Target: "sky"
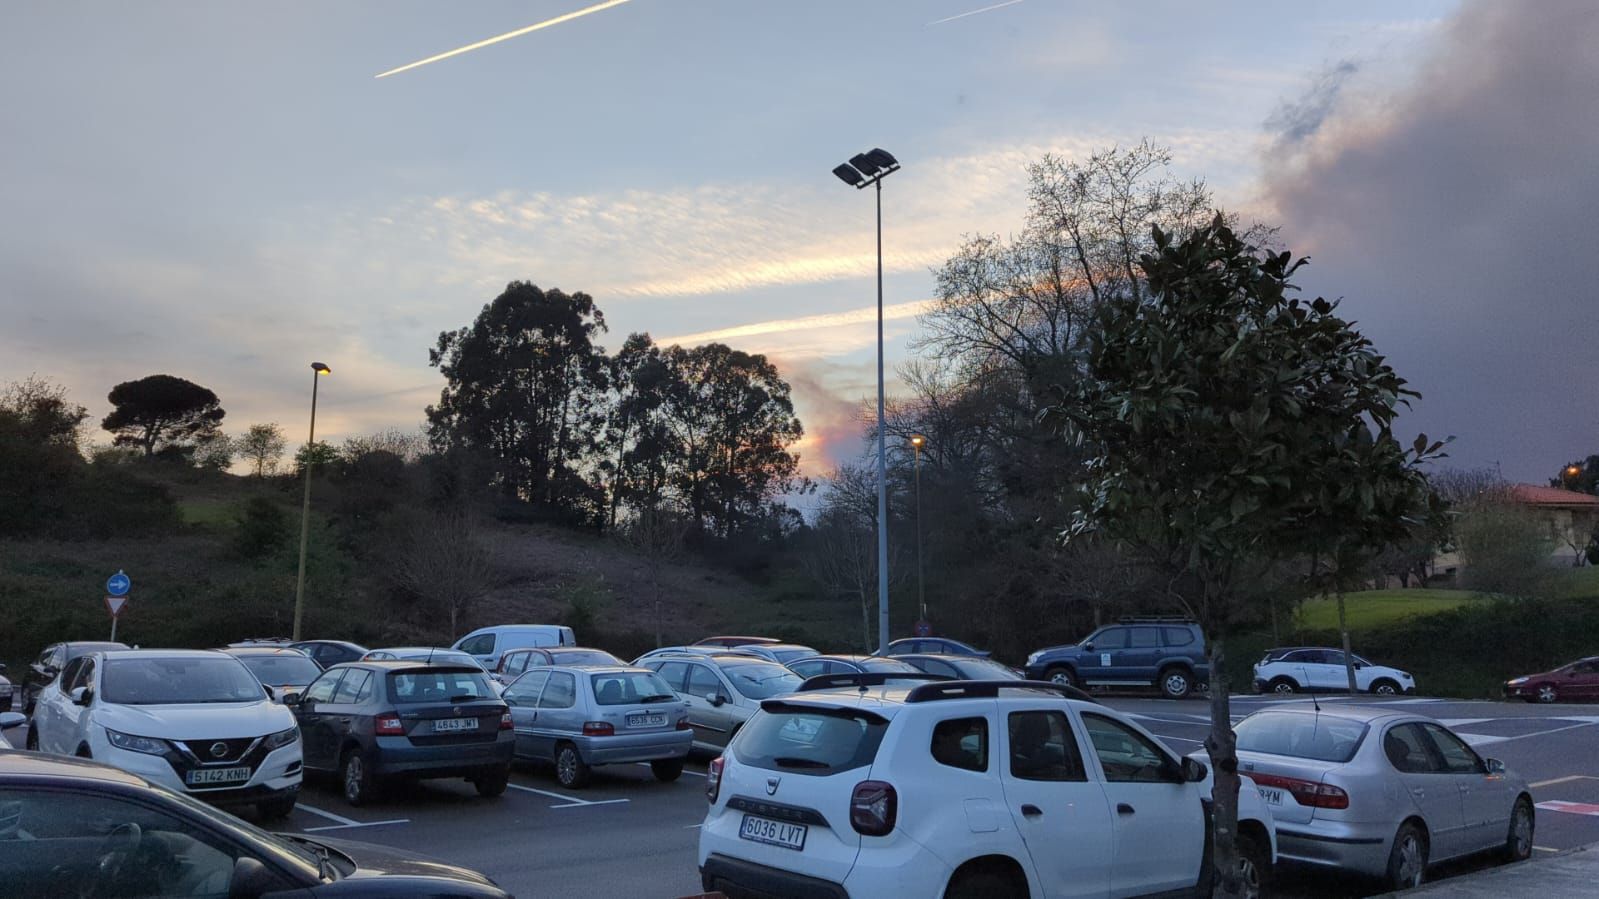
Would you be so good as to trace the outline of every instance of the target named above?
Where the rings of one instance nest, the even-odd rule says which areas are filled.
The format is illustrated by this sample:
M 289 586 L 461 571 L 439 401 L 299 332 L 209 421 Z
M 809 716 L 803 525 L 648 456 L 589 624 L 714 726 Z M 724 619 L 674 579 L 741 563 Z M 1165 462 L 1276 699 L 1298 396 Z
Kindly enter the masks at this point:
M 1456 437 L 1451 461 L 1531 481 L 1599 448 L 1599 379 L 1592 377 L 1596 265 L 1587 213 L 1599 198 L 1598 6 L 1573 0 L 1520 4 L 1408 2 L 1249 3 L 998 1 L 631 0 L 460 55 L 377 79 L 386 70 L 591 6 L 597 0 L 88 3 L 8 4 L 0 33 L 0 382 L 35 373 L 60 380 L 99 419 L 114 383 L 161 371 L 206 384 L 222 397 L 228 431 L 275 420 L 298 442 L 306 425 L 311 360 L 334 368 L 321 387 L 317 434 L 330 439 L 419 424 L 443 382 L 426 358 L 440 331 L 464 326 L 512 279 L 593 295 L 609 321 L 608 349 L 636 330 L 670 341 L 720 340 L 771 356 L 792 384 L 807 436 L 799 448 L 809 473 L 858 454 L 857 408 L 874 390 L 873 198 L 837 182 L 829 170 L 855 153 L 880 145 L 904 164 L 884 185 L 888 367 L 905 362 L 936 267 L 969 234 L 1014 232 L 1025 214 L 1025 165 L 1049 152 L 1072 156 L 1146 137 L 1173 150 L 1178 173 L 1206 178 L 1225 207 L 1279 226 L 1283 244 L 1313 259 L 1302 280 L 1307 293 L 1336 297 L 1423 395 L 1400 428 Z

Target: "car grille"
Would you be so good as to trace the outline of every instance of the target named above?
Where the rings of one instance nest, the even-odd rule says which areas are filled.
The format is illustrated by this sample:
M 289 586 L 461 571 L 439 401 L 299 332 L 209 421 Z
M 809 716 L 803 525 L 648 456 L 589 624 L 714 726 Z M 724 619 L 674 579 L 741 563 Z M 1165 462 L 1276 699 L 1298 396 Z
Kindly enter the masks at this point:
M 183 747 L 191 757 L 203 765 L 229 764 L 239 761 L 259 738 L 248 737 L 244 738 L 175 741 Z M 224 750 L 220 753 L 213 751 L 220 747 Z

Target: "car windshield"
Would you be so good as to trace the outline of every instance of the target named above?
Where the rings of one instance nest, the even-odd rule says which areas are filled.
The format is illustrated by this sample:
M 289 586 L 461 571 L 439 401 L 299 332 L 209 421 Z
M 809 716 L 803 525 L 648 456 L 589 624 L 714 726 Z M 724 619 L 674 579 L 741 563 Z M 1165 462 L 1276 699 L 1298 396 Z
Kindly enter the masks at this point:
M 184 807 L 192 815 L 205 820 L 222 833 L 246 833 L 276 855 L 281 862 L 306 869 L 310 876 L 315 877 L 319 866 L 319 856 L 304 844 L 264 830 L 244 820 L 182 793 L 171 790 L 157 784 L 150 784 L 151 788 L 162 793 L 170 800 Z M 350 870 L 340 870 L 343 874 L 354 873 Z
M 978 679 L 1009 680 L 1024 680 L 1024 676 L 1007 666 L 987 659 L 971 658 L 962 660 L 953 664 L 961 673 L 963 677 Z
M 816 655 L 816 650 L 808 647 L 794 647 L 790 648 L 771 650 L 772 654 L 776 657 L 778 661 L 785 664 L 800 659 Z
M 660 702 L 676 700 L 678 696 L 660 676 L 652 672 L 618 672 L 591 675 L 591 680 L 597 705 L 617 705 Z
M 613 666 L 625 664 L 610 653 L 600 650 L 583 649 L 579 650 L 549 650 L 554 664 L 581 666 L 586 665 L 604 665 Z
M 793 692 L 801 685 L 802 679 L 791 671 L 774 663 L 753 662 L 723 665 L 722 670 L 737 691 L 746 698 L 758 700 Z
M 879 673 L 923 673 L 921 670 L 910 664 L 896 659 L 882 658 L 862 659 L 858 663 L 866 672 Z
M 261 683 L 268 685 L 301 685 L 308 684 L 320 674 L 322 669 L 309 658 L 293 651 L 281 654 L 269 656 L 243 656 L 239 658 Z
M 1369 727 L 1363 722 L 1321 714 L 1311 715 L 1266 712 L 1253 715 L 1240 722 L 1235 729 L 1238 750 L 1320 761 L 1340 763 L 1350 761 L 1360 746 Z
M 105 702 L 132 705 L 253 702 L 266 698 L 262 685 L 240 661 L 230 656 L 213 657 L 142 658 L 136 659 L 106 658 L 100 696 Z
M 833 709 L 815 710 L 793 707 L 759 713 L 741 729 L 735 743 L 739 763 L 772 770 L 780 770 L 809 775 L 825 775 L 860 768 L 872 763 L 888 724 L 878 716 Z
M 498 695 L 489 684 L 485 676 L 477 671 L 450 671 L 413 670 L 389 673 L 388 678 L 390 698 L 397 704 L 441 703 L 485 699 L 497 699 Z

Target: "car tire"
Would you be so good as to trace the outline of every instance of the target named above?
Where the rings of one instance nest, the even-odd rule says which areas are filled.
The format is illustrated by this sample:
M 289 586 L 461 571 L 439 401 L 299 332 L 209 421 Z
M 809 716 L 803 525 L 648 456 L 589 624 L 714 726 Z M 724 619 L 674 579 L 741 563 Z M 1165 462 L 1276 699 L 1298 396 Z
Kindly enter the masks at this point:
M 1020 890 L 1014 879 L 1002 871 L 991 868 L 979 868 L 961 874 L 951 881 L 944 893 L 944 899 L 1026 899 L 1028 894 L 1024 884 Z
M 1298 684 L 1291 678 L 1284 676 L 1279 676 L 1271 681 L 1268 685 L 1268 691 L 1274 694 L 1280 694 L 1285 695 L 1297 693 L 1299 689 Z
M 1535 820 L 1533 807 L 1529 798 L 1523 794 L 1516 801 L 1513 807 L 1503 854 L 1506 862 L 1517 862 L 1524 861 L 1531 857 L 1535 832 Z
M 1370 688 L 1370 693 L 1377 695 L 1382 695 L 1386 696 L 1399 695 L 1402 691 L 1398 684 L 1390 679 L 1385 678 L 1375 681 Z
M 1392 844 L 1385 877 L 1385 885 L 1389 890 L 1398 891 L 1413 888 L 1422 884 L 1425 879 L 1428 855 L 1428 840 L 1424 829 L 1413 821 L 1406 821 L 1398 830 Z
M 1158 676 L 1158 684 L 1163 696 L 1168 699 L 1179 700 L 1187 697 L 1193 691 L 1193 675 L 1184 668 L 1173 667 L 1162 670 Z
M 1070 668 L 1063 666 L 1056 666 L 1048 669 L 1045 675 L 1047 681 L 1058 685 L 1080 687 L 1075 675 Z
M 555 766 L 557 781 L 564 787 L 571 789 L 581 789 L 587 785 L 591 776 L 591 769 L 583 760 L 575 745 L 568 743 L 563 743 L 558 747 L 555 758 Z
M 658 781 L 665 783 L 674 782 L 680 778 L 684 769 L 684 759 L 666 759 L 650 761 L 650 766 L 653 774 Z
M 506 791 L 509 781 L 510 767 L 507 765 L 502 767 L 489 769 L 472 778 L 472 782 L 477 792 L 481 797 L 488 798 L 498 797 Z
M 347 749 L 341 759 L 339 769 L 339 783 L 342 795 L 349 805 L 357 807 L 377 801 L 379 789 L 376 777 L 369 762 L 357 748 Z
M 1268 846 L 1259 838 L 1251 834 L 1239 833 L 1236 839 L 1236 848 L 1240 874 L 1244 881 L 1244 891 L 1243 896 L 1247 899 L 1259 899 L 1266 894 L 1270 888 L 1271 862 Z
M 80 744 L 75 753 L 75 757 L 87 759 L 92 759 L 92 752 L 86 744 Z
M 1545 684 L 1538 687 L 1536 691 L 1535 698 L 1537 702 L 1546 704 L 1553 703 L 1558 701 L 1558 692 L 1554 685 L 1550 684 Z
M 297 802 L 297 795 L 288 796 L 256 803 L 256 809 L 259 816 L 264 819 L 274 821 L 281 820 L 288 817 L 295 807 Z

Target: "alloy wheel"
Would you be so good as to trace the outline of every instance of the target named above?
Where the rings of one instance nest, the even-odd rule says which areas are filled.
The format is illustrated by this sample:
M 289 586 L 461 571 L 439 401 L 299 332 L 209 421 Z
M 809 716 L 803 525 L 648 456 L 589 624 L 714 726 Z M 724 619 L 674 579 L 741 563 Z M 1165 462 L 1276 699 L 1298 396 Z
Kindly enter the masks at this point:
M 1420 886 L 1425 868 L 1424 854 L 1419 837 L 1412 833 L 1406 833 L 1400 847 L 1400 880 L 1405 889 Z
M 557 760 L 557 767 L 558 779 L 564 784 L 568 784 L 576 780 L 576 766 L 577 758 L 574 752 L 563 750 Z
M 1393 685 L 1386 682 L 1377 685 L 1374 691 L 1377 695 L 1389 696 L 1396 695 L 1397 691 Z
M 344 790 L 345 799 L 353 803 L 360 799 L 362 790 L 363 772 L 363 763 L 359 755 L 351 755 L 345 765 Z
M 1296 693 L 1295 687 L 1289 681 L 1281 681 L 1274 688 L 1275 693 L 1284 695 Z
M 1538 701 L 1544 703 L 1551 703 L 1557 700 L 1557 694 L 1555 688 L 1551 685 L 1542 685 L 1538 688 L 1537 695 Z
M 1531 810 L 1524 802 L 1518 802 L 1515 809 L 1512 827 L 1512 834 L 1514 859 L 1526 859 L 1531 854 L 1533 835 L 1533 826 Z

